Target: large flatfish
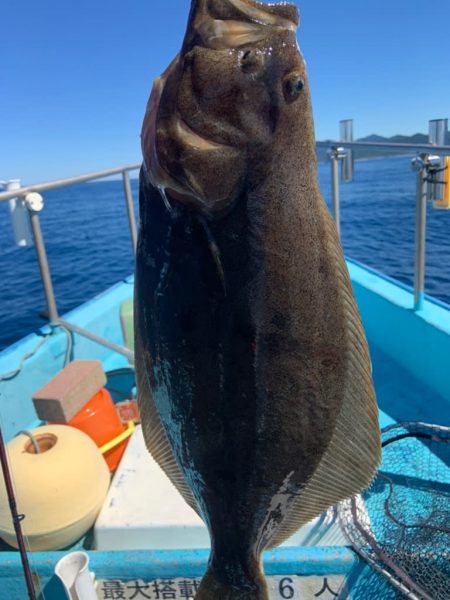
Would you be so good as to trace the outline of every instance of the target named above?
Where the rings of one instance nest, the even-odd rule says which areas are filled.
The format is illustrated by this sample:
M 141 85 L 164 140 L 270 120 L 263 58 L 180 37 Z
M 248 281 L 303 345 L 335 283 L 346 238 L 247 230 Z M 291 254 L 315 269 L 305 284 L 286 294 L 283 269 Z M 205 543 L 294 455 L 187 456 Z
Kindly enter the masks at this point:
M 268 597 L 260 559 L 263 550 L 280 544 L 305 523 L 336 502 L 362 490 L 371 480 L 380 458 L 378 418 L 367 345 L 337 233 L 319 191 L 310 98 L 304 61 L 297 46 L 298 11 L 292 4 L 265 4 L 251 0 L 193 0 L 186 35 L 180 52 L 162 76 L 155 81 L 142 128 L 143 166 L 140 179 L 140 226 L 135 289 L 136 370 L 144 434 L 148 448 L 185 499 L 204 520 L 211 536 L 211 557 L 197 595 L 198 600 L 262 600 Z

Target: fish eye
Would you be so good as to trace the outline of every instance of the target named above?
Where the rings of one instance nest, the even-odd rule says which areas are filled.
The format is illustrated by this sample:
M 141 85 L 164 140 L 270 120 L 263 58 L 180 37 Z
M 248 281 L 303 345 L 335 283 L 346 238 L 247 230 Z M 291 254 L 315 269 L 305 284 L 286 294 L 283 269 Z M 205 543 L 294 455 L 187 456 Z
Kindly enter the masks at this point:
M 300 74 L 296 73 L 289 73 L 285 78 L 283 84 L 284 92 L 288 99 L 295 100 L 300 94 L 305 87 L 305 83 L 303 78 Z
M 243 50 L 239 55 L 239 63 L 240 67 L 244 72 L 248 73 L 252 73 L 258 70 L 263 66 L 264 58 L 262 51 L 248 50 Z

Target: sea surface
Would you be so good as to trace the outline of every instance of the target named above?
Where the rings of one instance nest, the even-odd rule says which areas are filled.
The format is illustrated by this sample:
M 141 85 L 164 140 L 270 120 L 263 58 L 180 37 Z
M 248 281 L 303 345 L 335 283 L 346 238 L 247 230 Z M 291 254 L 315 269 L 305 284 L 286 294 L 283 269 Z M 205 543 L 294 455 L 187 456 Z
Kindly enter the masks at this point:
M 106 180 L 45 192 L 45 207 L 40 216 L 59 312 L 63 314 L 131 274 L 133 270 L 133 259 L 126 211 L 121 181 Z M 346 256 L 361 262 L 408 285 L 413 285 L 416 176 L 411 170 L 409 157 L 397 157 L 356 162 L 354 182 L 341 185 L 341 224 L 343 245 Z M 0 350 L 40 327 L 44 322 L 38 314 L 46 309 L 34 247 L 20 248 L 14 246 L 7 203 L 1 203 L 0 208 Z M 426 274 L 426 293 L 450 304 L 450 211 L 440 211 L 428 206 Z M 329 164 L 319 164 L 319 174 L 322 191 L 328 203 L 331 199 Z M 137 213 L 137 180 L 131 180 Z

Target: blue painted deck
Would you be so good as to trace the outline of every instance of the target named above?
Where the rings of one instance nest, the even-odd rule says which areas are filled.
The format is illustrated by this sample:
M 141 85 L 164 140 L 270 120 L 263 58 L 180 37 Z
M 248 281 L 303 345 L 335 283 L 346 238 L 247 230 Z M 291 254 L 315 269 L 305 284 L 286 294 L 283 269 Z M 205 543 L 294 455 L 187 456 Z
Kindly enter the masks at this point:
M 450 419 L 450 379 L 448 375 L 448 362 L 450 354 L 450 307 L 425 299 L 423 310 L 417 313 L 412 310 L 413 298 L 410 290 L 349 260 L 349 268 L 371 349 L 375 387 L 381 411 L 380 416 L 381 427 L 396 421 L 420 420 L 449 425 Z M 267 574 L 291 575 L 347 574 L 353 598 L 390 600 L 397 597 L 396 593 L 377 575 L 358 561 L 348 548 L 281 548 L 265 554 L 265 562 Z M 57 330 L 24 365 L 19 375 L 8 381 L 0 381 L 0 411 L 5 438 L 10 439 L 18 430 L 38 424 L 31 400 L 31 394 L 62 368 L 66 349 L 67 335 Z M 99 579 L 141 579 L 201 576 L 204 571 L 208 552 L 203 550 L 184 552 L 91 552 L 91 566 Z M 132 277 L 66 315 L 65 319 L 119 344 L 123 343 L 118 310 L 121 303 L 133 295 Z M 0 552 L 1 589 L 8 590 L 7 598 L 11 600 L 26 598 L 17 552 Z M 100 359 L 106 371 L 128 365 L 126 359 L 82 337 L 75 335 L 73 358 Z M 65 598 L 52 577 L 54 565 L 62 553 L 32 554 L 32 566 L 39 574 L 48 600 Z M 38 334 L 33 334 L 0 354 L 0 374 L 11 371 L 20 364 L 23 355 L 33 350 L 50 328 L 45 326 Z

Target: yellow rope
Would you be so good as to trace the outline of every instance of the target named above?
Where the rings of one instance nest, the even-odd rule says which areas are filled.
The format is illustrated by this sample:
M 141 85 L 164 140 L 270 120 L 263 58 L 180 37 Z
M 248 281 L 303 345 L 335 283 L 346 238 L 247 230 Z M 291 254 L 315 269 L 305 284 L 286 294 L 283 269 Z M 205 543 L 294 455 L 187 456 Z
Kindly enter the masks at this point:
M 127 425 L 127 429 L 122 433 L 118 436 L 112 440 L 108 442 L 101 447 L 99 449 L 102 454 L 104 454 L 118 445 L 132 435 L 135 429 L 135 425 L 133 421 L 129 421 Z

